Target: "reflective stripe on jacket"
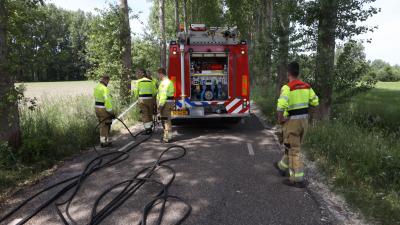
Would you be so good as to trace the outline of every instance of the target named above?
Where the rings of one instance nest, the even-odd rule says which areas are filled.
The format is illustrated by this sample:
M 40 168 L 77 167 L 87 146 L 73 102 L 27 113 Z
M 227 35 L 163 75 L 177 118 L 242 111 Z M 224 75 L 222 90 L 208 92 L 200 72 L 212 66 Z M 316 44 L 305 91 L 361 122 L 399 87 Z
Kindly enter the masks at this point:
M 164 106 L 168 98 L 172 98 L 174 96 L 175 90 L 173 82 L 169 79 L 168 78 L 164 78 L 161 82 L 159 86 L 157 98 L 158 104 L 160 106 Z
M 147 78 L 141 78 L 135 82 L 131 82 L 135 85 L 131 86 L 133 87 L 132 91 L 133 90 L 134 97 L 138 97 L 145 96 L 149 97 L 153 96 L 154 97 L 156 95 L 157 91 L 156 87 L 153 81 Z
M 94 89 L 94 94 L 95 102 L 99 103 L 103 103 L 107 111 L 110 112 L 112 111 L 112 101 L 111 96 L 110 96 L 108 87 L 103 84 L 104 83 L 99 83 Z
M 280 96 L 278 100 L 277 106 L 277 110 L 286 112 L 290 115 L 292 111 L 296 110 L 301 111 L 301 109 L 305 109 L 302 111 L 307 114 L 306 109 L 308 109 L 310 105 L 313 106 L 318 106 L 319 102 L 318 96 L 316 95 L 314 91 L 309 84 L 306 83 L 299 80 L 295 80 L 282 87 Z

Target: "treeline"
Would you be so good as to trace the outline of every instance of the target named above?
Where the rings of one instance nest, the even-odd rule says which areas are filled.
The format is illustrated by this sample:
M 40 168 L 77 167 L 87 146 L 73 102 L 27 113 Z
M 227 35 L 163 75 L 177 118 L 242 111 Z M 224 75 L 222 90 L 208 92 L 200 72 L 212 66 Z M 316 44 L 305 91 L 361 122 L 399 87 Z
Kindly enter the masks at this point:
M 371 76 L 375 77 L 377 80 L 385 82 L 389 82 L 400 81 L 400 67 L 399 65 L 395 65 L 393 66 L 386 62 L 382 60 L 378 59 L 371 62 L 371 67 L 372 71 L 371 72 Z
M 93 16 L 80 11 L 69 11 L 58 8 L 51 4 L 45 5 L 35 5 L 23 0 L 17 0 L 13 1 L 8 1 L 7 9 L 9 14 L 8 23 L 8 52 L 10 71 L 13 75 L 16 81 L 48 81 L 71 80 L 80 80 L 85 79 L 85 75 L 89 65 L 86 48 L 88 37 L 88 29 Z

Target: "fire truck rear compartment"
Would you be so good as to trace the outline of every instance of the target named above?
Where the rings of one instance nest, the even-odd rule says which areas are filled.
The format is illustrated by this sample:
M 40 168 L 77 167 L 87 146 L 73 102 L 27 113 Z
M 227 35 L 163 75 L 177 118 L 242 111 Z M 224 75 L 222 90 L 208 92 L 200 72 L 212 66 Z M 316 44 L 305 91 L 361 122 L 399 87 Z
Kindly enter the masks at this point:
M 191 86 L 190 101 L 226 101 L 229 95 L 228 90 L 229 90 L 228 83 L 229 85 L 228 76 L 228 58 L 226 53 L 192 53 L 190 59 L 190 76 Z M 205 108 L 206 113 L 214 112 L 221 110 L 219 109 L 209 108 Z

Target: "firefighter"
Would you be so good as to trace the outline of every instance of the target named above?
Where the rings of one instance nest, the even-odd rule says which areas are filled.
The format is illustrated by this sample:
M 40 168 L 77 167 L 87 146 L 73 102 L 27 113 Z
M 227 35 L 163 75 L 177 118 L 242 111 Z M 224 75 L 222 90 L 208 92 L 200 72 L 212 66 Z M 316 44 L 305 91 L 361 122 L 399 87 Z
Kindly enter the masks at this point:
M 277 103 L 278 119 L 283 128 L 283 141 L 285 148 L 285 153 L 281 160 L 273 165 L 278 169 L 278 170 L 281 175 L 290 177 L 282 183 L 286 185 L 299 188 L 304 188 L 306 184 L 304 178 L 304 174 L 303 165 L 300 158 L 300 148 L 303 138 L 308 126 L 309 112 L 309 106 L 318 106 L 319 102 L 318 97 L 313 90 L 310 85 L 298 79 L 299 75 L 299 65 L 297 62 L 293 62 L 288 65 L 288 77 L 289 83 L 283 86 Z
M 138 102 L 140 110 L 142 121 L 147 135 L 152 132 L 153 122 L 153 116 L 155 105 L 154 98 L 157 92 L 157 90 L 153 82 L 148 77 L 143 69 L 137 69 L 137 76 L 139 79 L 134 83 L 133 92 L 135 98 L 138 98 Z
M 153 76 L 152 78 L 151 72 L 147 70 L 146 72 L 145 72 L 147 76 L 152 82 L 156 88 L 157 90 L 158 88 L 158 83 L 157 78 L 156 80 Z M 157 104 L 155 96 L 153 99 L 154 108 L 153 115 L 156 116 L 157 114 L 157 108 L 156 106 Z
M 161 121 L 163 125 L 164 129 L 163 142 L 167 143 L 171 141 L 172 137 L 171 111 L 173 110 L 174 105 L 174 101 L 173 99 L 175 91 L 174 85 L 172 81 L 170 80 L 166 74 L 166 70 L 163 68 L 159 68 L 158 71 L 160 81 L 161 81 L 158 89 L 157 100 L 158 112 L 160 113 Z
M 112 101 L 111 97 L 109 93 L 108 84 L 111 78 L 107 75 L 104 75 L 100 81 L 97 85 L 94 90 L 95 106 L 95 113 L 97 117 L 99 122 L 100 134 L 100 141 L 101 147 L 107 147 L 111 145 L 111 142 L 109 138 L 109 134 L 112 122 L 115 117 L 112 107 Z
M 153 78 L 150 71 L 146 71 L 146 74 L 147 76 L 152 82 L 156 87 L 157 89 L 158 87 L 157 79 Z

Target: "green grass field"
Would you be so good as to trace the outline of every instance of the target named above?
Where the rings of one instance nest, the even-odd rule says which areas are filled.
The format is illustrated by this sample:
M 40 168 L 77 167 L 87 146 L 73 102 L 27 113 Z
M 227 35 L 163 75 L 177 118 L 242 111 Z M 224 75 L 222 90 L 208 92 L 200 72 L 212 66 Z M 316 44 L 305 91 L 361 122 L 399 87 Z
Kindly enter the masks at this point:
M 360 125 L 369 128 L 373 127 L 386 130 L 389 132 L 400 132 L 400 82 L 379 82 L 376 87 L 368 92 L 360 94 L 351 99 L 350 103 L 342 105 L 336 108 L 339 116 L 347 117 L 356 122 Z
M 82 95 L 91 95 L 95 86 L 95 81 L 67 81 L 65 82 L 40 82 L 20 83 L 16 83 L 17 86 L 22 84 L 26 87 L 25 96 L 31 98 L 35 97 L 38 99 L 57 97 L 73 96 Z

